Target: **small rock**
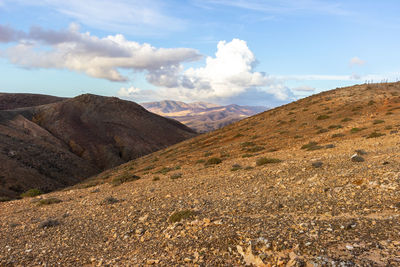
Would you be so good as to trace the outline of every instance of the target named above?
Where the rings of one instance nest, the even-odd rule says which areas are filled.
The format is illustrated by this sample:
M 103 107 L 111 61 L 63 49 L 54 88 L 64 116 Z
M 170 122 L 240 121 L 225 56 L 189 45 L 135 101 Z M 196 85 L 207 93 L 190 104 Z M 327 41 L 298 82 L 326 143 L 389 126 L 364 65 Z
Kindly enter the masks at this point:
M 365 160 L 365 159 L 357 154 L 355 154 L 351 157 L 351 161 L 354 162 L 364 162 Z
M 354 247 L 350 245 L 346 245 L 346 249 L 349 250 L 353 250 L 354 248 Z
M 151 265 L 158 264 L 159 262 L 159 260 L 150 259 L 146 261 L 146 264 Z
M 384 165 L 388 165 L 390 163 L 388 161 L 384 161 L 383 164 Z
M 135 230 L 135 233 L 138 235 L 142 235 L 146 232 L 145 231 L 143 228 L 139 228 Z

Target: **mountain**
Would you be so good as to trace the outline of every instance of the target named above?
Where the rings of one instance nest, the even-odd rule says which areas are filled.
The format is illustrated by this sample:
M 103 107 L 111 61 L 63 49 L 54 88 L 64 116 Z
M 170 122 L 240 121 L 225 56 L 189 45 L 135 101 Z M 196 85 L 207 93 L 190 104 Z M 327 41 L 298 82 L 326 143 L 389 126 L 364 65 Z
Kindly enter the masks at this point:
M 0 185 L 0 196 L 14 197 L 31 188 L 38 188 L 45 192 L 71 185 L 99 172 L 184 140 L 195 135 L 192 130 L 176 121 L 159 116 L 149 112 L 139 105 L 135 103 L 114 98 L 86 94 L 73 98 L 35 107 L 21 108 L 13 110 L 0 111 L 0 157 L 2 161 Z M 39 103 L 35 100 L 26 100 L 25 103 Z
M 323 92 L 242 120 L 215 131 L 198 136 L 108 170 L 85 181 L 81 185 L 37 197 L 0 203 L 0 265 L 109 265 L 113 266 L 138 265 L 174 266 L 179 265 L 224 266 L 399 266 L 400 199 L 398 194 L 400 187 L 400 83 L 365 84 Z
M 0 93 L 0 110 L 7 110 L 26 107 L 30 107 L 48 104 L 60 101 L 65 100 L 65 98 L 58 97 L 47 95 L 36 94 L 16 93 Z
M 200 133 L 215 130 L 242 119 L 267 110 L 266 107 L 232 105 L 222 106 L 204 102 L 186 103 L 178 101 L 166 100 L 167 101 L 141 103 L 142 106 L 154 113 L 177 120 Z

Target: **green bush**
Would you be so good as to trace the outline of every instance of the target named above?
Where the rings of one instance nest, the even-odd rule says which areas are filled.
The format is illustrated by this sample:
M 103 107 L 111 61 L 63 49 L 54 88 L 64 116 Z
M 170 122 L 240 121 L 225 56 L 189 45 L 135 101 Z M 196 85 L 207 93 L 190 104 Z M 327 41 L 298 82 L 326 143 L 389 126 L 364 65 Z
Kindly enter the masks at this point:
M 41 190 L 40 192 L 40 190 L 35 188 L 36 189 L 30 189 L 24 193 L 23 193 L 19 196 L 24 197 L 33 197 L 43 194 Z
M 259 166 L 267 164 L 279 163 L 283 161 L 282 160 L 274 158 L 267 158 L 263 157 L 256 160 L 256 165 Z

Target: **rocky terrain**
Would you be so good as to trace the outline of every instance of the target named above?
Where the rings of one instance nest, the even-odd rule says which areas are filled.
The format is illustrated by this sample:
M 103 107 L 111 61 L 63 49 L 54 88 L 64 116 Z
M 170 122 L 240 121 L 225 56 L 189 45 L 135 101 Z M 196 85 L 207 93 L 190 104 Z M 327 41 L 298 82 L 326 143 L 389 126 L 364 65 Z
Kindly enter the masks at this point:
M 48 192 L 55 189 L 72 185 L 99 172 L 184 140 L 195 135 L 192 130 L 176 121 L 159 116 L 149 112 L 135 103 L 114 98 L 91 95 L 82 95 L 74 98 L 40 106 L 0 111 L 0 158 L 2 162 L 0 169 L 0 197 L 15 198 L 27 190 L 36 188 L 43 192 Z M 38 104 L 36 100 L 30 102 Z
M 0 203 L 0 265 L 125 266 L 129 265 L 188 266 L 400 266 L 400 134 L 400 83 L 367 84 L 333 90 L 309 97 L 240 121 L 216 131 L 198 136 L 104 172 L 76 186 L 61 191 L 35 197 Z
M 186 103 L 178 101 L 166 100 L 166 101 L 143 103 L 140 104 L 150 111 L 163 116 L 177 120 L 198 132 L 201 133 L 207 132 L 221 128 L 232 123 L 267 110 L 266 107 L 232 105 L 222 106 L 214 104 L 202 102 Z

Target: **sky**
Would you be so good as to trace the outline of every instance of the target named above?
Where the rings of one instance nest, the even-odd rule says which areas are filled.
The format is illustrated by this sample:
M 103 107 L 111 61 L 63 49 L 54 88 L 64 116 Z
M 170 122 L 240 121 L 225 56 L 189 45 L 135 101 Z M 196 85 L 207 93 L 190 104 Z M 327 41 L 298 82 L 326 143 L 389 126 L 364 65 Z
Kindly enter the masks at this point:
M 329 89 L 368 82 L 400 81 L 400 16 L 400 2 L 396 0 L 329 0 L 169 0 L 84 0 L 0 0 L 0 92 L 36 93 L 70 97 L 85 93 L 119 97 L 137 102 L 145 102 L 169 99 L 189 102 L 202 101 L 220 104 L 252 105 L 273 107 Z

